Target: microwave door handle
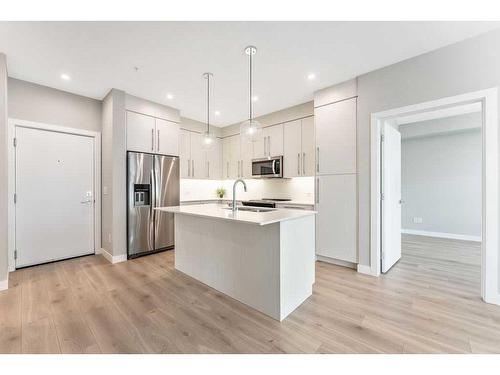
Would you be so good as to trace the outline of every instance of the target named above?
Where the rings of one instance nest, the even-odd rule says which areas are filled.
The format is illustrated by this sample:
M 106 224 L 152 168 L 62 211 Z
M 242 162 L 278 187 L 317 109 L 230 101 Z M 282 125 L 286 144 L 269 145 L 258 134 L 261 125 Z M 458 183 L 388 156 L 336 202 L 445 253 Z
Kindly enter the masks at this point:
M 276 170 L 275 168 L 276 162 L 275 158 L 272 162 L 272 171 L 274 175 L 276 174 Z

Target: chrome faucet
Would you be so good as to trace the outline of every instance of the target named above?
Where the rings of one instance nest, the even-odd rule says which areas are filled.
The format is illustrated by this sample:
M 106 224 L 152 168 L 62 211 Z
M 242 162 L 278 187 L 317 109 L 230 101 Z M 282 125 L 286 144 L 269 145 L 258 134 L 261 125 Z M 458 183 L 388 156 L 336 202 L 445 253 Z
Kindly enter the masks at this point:
M 241 179 L 237 179 L 234 183 L 233 186 L 232 205 L 232 212 L 234 212 L 237 210 L 236 205 L 236 186 L 238 182 L 241 182 L 243 184 L 244 190 L 246 193 L 247 191 L 247 187 L 245 181 Z

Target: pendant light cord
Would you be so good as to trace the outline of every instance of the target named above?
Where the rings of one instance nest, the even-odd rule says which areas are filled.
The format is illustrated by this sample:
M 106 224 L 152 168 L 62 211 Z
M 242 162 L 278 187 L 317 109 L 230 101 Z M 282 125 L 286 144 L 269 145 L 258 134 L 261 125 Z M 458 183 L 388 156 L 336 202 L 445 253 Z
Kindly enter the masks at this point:
M 252 54 L 252 49 L 250 49 L 249 56 L 249 104 L 249 116 L 250 122 L 252 119 L 252 74 L 252 58 L 253 52 Z
M 210 132 L 210 74 L 208 74 L 207 77 L 207 136 Z

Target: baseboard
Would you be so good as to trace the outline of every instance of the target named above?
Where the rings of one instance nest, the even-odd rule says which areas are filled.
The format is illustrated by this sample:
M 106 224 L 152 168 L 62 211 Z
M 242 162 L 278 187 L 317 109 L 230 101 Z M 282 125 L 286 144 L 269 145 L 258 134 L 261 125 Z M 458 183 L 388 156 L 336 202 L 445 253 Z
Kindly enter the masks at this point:
M 431 237 L 442 238 L 461 240 L 468 241 L 481 242 L 482 240 L 481 236 L 477 236 L 465 235 L 449 233 L 426 231 L 407 229 L 402 229 L 401 232 L 403 234 L 407 234 L 425 236 Z
M 359 273 L 364 274 L 372 276 L 377 276 L 372 270 L 370 266 L 358 264 L 357 267 L 358 274 Z
M 8 279 L 4 280 L 1 280 L 0 283 L 0 291 L 7 290 L 8 288 Z
M 316 255 L 316 260 L 340 266 L 347 267 L 353 269 L 357 269 L 357 265 L 354 263 L 337 259 L 332 258 L 319 255 Z
M 98 251 L 96 251 L 96 254 L 102 254 L 104 258 L 113 264 L 125 261 L 127 260 L 127 256 L 126 254 L 114 256 L 112 255 L 107 251 L 103 248 L 102 248 Z

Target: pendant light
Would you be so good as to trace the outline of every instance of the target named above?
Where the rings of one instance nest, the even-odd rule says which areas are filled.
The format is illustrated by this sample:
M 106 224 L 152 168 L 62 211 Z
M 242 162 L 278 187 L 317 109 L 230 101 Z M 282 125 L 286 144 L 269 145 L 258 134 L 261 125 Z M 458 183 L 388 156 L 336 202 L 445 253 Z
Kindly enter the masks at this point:
M 207 83 L 207 126 L 206 130 L 203 134 L 202 139 L 202 147 L 205 149 L 210 149 L 214 144 L 216 139 L 215 135 L 210 129 L 210 79 L 213 78 L 213 74 L 208 72 L 203 74 L 203 77 L 206 79 Z
M 252 61 L 253 55 L 255 55 L 257 51 L 257 48 L 253 46 L 249 46 L 244 49 L 244 52 L 248 55 L 249 59 L 249 119 L 243 122 L 240 126 L 240 135 L 243 141 L 250 142 L 254 142 L 260 140 L 262 133 L 262 126 L 257 120 L 253 119 L 252 96 Z

